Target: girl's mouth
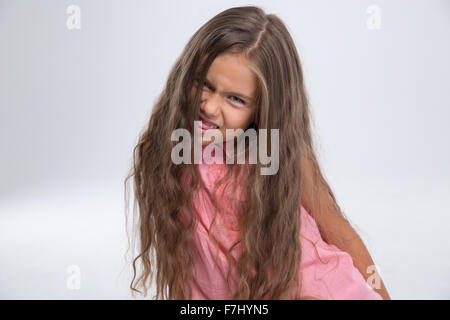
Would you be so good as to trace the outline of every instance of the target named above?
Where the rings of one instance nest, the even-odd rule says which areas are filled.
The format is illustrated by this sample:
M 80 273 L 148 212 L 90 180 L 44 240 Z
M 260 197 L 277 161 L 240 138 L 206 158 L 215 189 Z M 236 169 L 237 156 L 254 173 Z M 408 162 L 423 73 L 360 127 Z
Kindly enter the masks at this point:
M 201 121 L 201 126 L 202 132 L 211 129 L 219 129 L 219 126 L 214 123 L 213 122 L 206 119 L 201 115 L 199 117 L 199 121 Z
M 201 134 L 205 134 L 207 131 L 208 130 L 219 129 L 219 127 L 214 125 L 211 125 L 207 123 L 202 120 L 199 121 L 201 121 L 200 130 Z
M 203 121 L 202 122 L 202 129 L 206 130 L 211 129 L 217 129 L 220 127 L 213 125 L 209 124 Z

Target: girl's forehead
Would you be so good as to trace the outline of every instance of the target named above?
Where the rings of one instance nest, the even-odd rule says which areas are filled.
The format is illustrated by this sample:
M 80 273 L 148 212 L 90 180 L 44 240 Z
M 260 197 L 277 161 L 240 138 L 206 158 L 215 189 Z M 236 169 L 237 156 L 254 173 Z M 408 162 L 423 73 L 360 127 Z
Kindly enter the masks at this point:
M 242 96 L 252 99 L 256 91 L 257 85 L 257 80 L 251 67 L 250 61 L 244 56 L 239 54 L 223 53 L 215 58 L 208 70 L 206 74 L 206 78 L 214 88 L 217 88 L 218 90 L 232 93 L 238 93 Z

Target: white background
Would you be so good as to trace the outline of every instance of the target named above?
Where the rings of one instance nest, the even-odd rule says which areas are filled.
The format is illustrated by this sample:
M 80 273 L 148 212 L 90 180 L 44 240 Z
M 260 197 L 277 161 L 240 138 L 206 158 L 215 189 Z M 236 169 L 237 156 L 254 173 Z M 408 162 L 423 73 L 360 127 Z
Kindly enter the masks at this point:
M 449 121 L 450 117 L 450 1 L 161 1 L 16 1 L 0 1 L 0 299 L 129 299 L 130 268 L 125 257 L 127 245 L 124 214 L 123 181 L 131 163 L 132 149 L 150 114 L 152 105 L 163 87 L 170 69 L 191 35 L 214 15 L 232 6 L 253 4 L 279 16 L 286 24 L 297 45 L 311 102 L 318 156 L 325 175 L 345 213 L 363 238 L 393 299 L 450 299 L 450 243 L 448 236 L 450 217 Z M 73 3 L 81 8 L 81 30 L 68 30 L 66 8 Z M 366 24 L 369 4 L 381 8 L 381 30 L 370 30 Z M 81 271 L 80 290 L 69 290 L 66 286 L 69 265 L 78 265 Z

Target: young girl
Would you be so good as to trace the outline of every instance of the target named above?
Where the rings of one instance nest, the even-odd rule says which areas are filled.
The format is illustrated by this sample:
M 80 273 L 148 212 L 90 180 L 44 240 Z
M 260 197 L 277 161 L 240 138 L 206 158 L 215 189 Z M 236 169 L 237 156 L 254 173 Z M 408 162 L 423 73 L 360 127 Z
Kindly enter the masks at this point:
M 132 170 L 125 180 L 125 198 L 128 203 L 127 180 L 134 178 L 135 208 L 138 212 L 136 236 L 139 252 L 132 263 L 134 276 L 130 286 L 132 292 L 147 294 L 149 283 L 156 279 L 156 299 L 389 299 L 389 295 L 374 268 L 374 264 L 362 241 L 341 211 L 329 186 L 322 175 L 314 151 L 310 125 L 309 106 L 299 57 L 294 43 L 286 27 L 278 17 L 253 6 L 230 8 L 213 17 L 192 36 L 170 73 L 164 89 L 153 108 L 149 122 L 134 150 Z M 236 160 L 237 152 L 229 153 L 235 146 L 236 138 L 227 134 L 227 129 L 253 130 L 261 138 L 261 129 L 265 129 L 272 154 L 277 150 L 278 170 L 273 174 L 262 174 L 260 169 L 268 166 L 259 161 L 255 163 L 194 162 L 195 145 L 181 151 L 182 157 L 191 161 L 180 163 L 174 160 L 174 148 L 178 142 L 173 140 L 173 131 L 183 128 L 193 136 L 201 130 L 201 152 L 211 146 L 223 148 L 224 158 Z M 250 159 L 248 143 L 245 148 L 245 160 Z M 274 129 L 278 129 L 278 141 L 272 140 Z M 223 142 L 210 132 L 220 133 L 224 138 Z M 378 288 L 374 288 L 368 283 L 375 278 Z M 213 157 L 219 149 L 213 147 Z M 201 129 L 194 122 L 201 121 Z

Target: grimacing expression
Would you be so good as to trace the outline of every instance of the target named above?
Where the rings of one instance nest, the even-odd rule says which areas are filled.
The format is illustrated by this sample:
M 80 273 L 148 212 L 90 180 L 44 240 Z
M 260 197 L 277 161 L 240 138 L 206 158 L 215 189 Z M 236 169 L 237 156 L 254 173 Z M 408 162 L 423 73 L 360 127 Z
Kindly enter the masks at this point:
M 213 128 L 220 130 L 224 139 L 229 140 L 226 136 L 226 129 L 241 129 L 245 131 L 252 122 L 255 108 L 255 103 L 254 99 L 256 91 L 257 83 L 256 77 L 249 67 L 250 63 L 242 54 L 228 53 L 224 53 L 217 56 L 211 65 L 207 73 L 205 82 L 200 85 L 198 77 L 195 84 L 201 91 L 201 98 L 200 117 L 196 120 L 201 120 L 203 124 L 202 134 L 206 129 Z M 211 142 L 210 137 L 203 136 L 202 144 L 207 144 Z

